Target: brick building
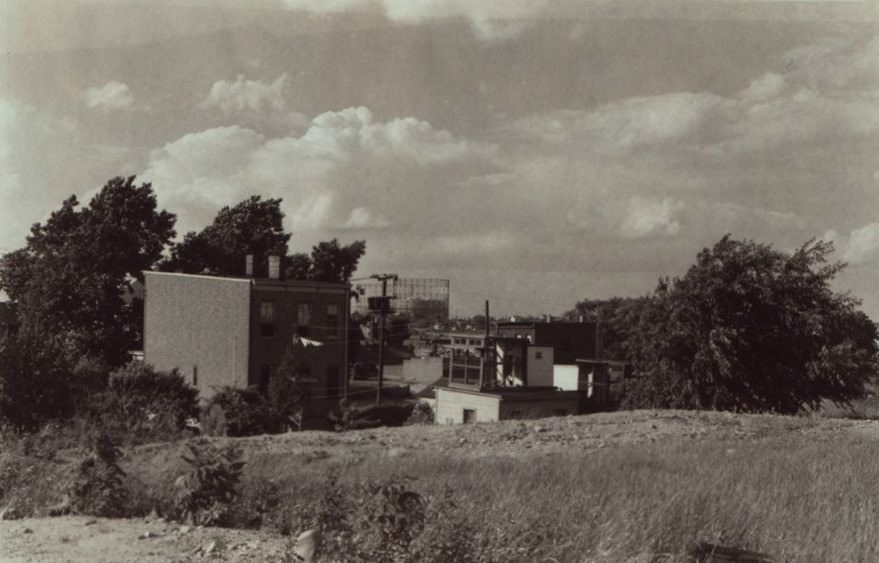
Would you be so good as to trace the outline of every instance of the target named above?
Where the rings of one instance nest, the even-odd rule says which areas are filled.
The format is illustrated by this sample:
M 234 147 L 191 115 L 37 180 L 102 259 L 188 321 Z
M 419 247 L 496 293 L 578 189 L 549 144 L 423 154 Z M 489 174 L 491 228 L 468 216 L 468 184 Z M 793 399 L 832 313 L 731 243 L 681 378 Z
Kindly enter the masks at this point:
M 299 369 L 312 397 L 310 415 L 322 416 L 321 412 L 337 402 L 343 388 L 347 371 L 346 321 L 348 313 L 347 284 L 240 277 L 222 277 L 145 271 L 144 360 L 160 369 L 177 368 L 191 384 L 198 388 L 202 398 L 210 397 L 219 387 L 267 386 L 270 375 L 289 348 L 293 347 Z

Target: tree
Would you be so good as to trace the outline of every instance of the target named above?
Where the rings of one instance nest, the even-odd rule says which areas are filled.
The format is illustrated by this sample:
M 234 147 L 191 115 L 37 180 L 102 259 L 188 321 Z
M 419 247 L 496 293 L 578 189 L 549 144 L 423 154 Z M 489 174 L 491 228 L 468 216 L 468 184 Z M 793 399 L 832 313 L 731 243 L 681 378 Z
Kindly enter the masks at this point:
M 345 246 L 341 246 L 336 238 L 322 242 L 312 248 L 310 263 L 308 270 L 308 279 L 325 282 L 344 282 L 349 280 L 356 269 L 360 259 L 365 254 L 366 242 L 362 240 L 357 241 Z M 295 260 L 292 265 L 302 272 L 302 264 L 304 264 L 303 255 L 294 255 Z
M 263 199 L 256 194 L 232 207 L 222 207 L 212 223 L 199 232 L 190 232 L 185 235 L 183 241 L 173 246 L 171 259 L 162 265 L 162 269 L 168 271 L 178 270 L 188 273 L 209 273 L 217 275 L 245 275 L 245 257 L 249 254 L 255 257 L 255 273 L 263 276 L 267 271 L 268 255 L 285 256 L 291 235 L 285 232 L 283 226 L 284 215 L 281 209 L 281 199 Z
M 144 279 L 141 271 L 151 269 L 174 234 L 175 215 L 157 208 L 156 199 L 150 184 L 135 185 L 133 176 L 128 178 L 114 177 L 91 200 L 88 206 L 81 208 L 75 195 L 68 198 L 44 223 L 33 226 L 25 248 L 6 254 L 0 261 L 0 285 L 17 307 L 21 323 L 19 338 L 31 338 L 41 341 L 53 340 L 73 361 L 85 357 L 99 359 L 109 366 L 122 365 L 127 353 L 138 340 L 142 324 L 138 303 L 122 298 L 131 291 L 131 281 Z
M 642 307 L 628 341 L 629 356 L 641 378 L 627 398 L 629 406 L 651 406 L 790 413 L 819 406 L 824 398 L 842 404 L 863 396 L 877 371 L 877 326 L 858 308 L 859 302 L 847 294 L 834 293 L 829 284 L 845 265 L 826 261 L 833 247 L 830 243 L 810 241 L 789 254 L 749 240 L 737 241 L 727 235 L 711 248 L 701 251 L 694 266 L 681 278 L 663 281 Z

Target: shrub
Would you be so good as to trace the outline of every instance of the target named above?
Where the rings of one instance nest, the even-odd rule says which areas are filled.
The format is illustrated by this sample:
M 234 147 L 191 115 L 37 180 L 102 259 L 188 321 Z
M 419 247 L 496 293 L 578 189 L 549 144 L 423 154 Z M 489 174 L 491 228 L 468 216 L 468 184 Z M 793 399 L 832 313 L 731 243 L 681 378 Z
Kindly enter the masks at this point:
M 181 476 L 175 483 L 175 509 L 179 520 L 199 525 L 222 525 L 230 520 L 230 507 L 237 497 L 237 488 L 245 462 L 240 460 L 241 452 L 231 447 L 220 449 L 205 439 L 191 441 L 187 446 L 187 451 L 181 456 L 189 466 L 189 472 Z
M 413 413 L 414 404 L 392 404 L 359 406 L 348 404 L 344 399 L 340 402 L 337 414 L 332 412 L 329 418 L 337 431 L 363 429 L 384 426 L 403 426 Z
M 118 462 L 122 452 L 107 434 L 102 434 L 96 439 L 92 454 L 80 463 L 79 474 L 72 491 L 72 508 L 80 513 L 106 517 L 120 517 L 125 515 L 128 494 L 125 484 L 125 475 Z
M 217 404 L 222 410 L 225 421 L 226 434 L 230 436 L 248 436 L 269 433 L 275 433 L 281 430 L 281 422 L 279 414 L 270 402 L 255 388 L 242 389 L 229 387 L 224 387 L 210 399 L 203 413 L 207 413 Z
M 407 425 L 430 424 L 434 424 L 434 411 L 428 403 L 421 401 L 414 405 L 410 416 L 406 419 L 405 424 Z
M 175 370 L 168 372 L 158 371 L 148 364 L 140 362 L 132 362 L 112 373 L 106 390 L 93 398 L 90 417 L 110 432 L 122 438 L 137 442 L 149 440 L 176 438 L 185 425 L 187 419 L 198 414 L 198 390 L 187 384 L 182 376 Z

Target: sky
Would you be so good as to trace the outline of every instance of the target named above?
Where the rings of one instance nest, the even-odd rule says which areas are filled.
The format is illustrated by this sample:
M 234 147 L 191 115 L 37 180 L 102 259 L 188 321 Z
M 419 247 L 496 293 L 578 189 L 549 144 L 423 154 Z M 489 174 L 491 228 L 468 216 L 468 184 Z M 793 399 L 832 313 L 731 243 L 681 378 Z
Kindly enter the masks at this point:
M 110 177 L 135 175 L 152 184 L 161 207 L 178 214 L 177 233 L 204 228 L 220 209 L 255 194 L 282 198 L 292 251 L 308 251 L 318 240 L 367 241 L 367 251 L 356 276 L 382 273 L 450 279 L 452 314 L 480 313 L 486 298 L 496 314 L 561 314 L 580 300 L 645 295 L 662 276 L 682 275 L 700 252 L 728 233 L 790 250 L 816 238 L 835 242 L 835 258 L 849 264 L 834 286 L 863 300 L 863 310 L 879 321 L 879 3 L 858 1 L 702 0 L 254 0 L 246 4 L 230 0 L 0 0 L 0 253 L 22 247 L 32 223 L 43 220 L 72 193 L 86 202 Z

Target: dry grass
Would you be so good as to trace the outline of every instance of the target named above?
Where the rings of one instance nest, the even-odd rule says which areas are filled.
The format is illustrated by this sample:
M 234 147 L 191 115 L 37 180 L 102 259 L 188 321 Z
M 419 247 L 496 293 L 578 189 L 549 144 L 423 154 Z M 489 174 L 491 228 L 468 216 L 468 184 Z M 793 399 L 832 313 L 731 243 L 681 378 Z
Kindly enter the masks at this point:
M 467 537 L 476 561 L 619 562 L 685 561 L 686 548 L 694 541 L 707 541 L 769 553 L 782 562 L 879 561 L 879 423 L 776 417 L 736 417 L 732 415 L 622 413 L 555 422 L 538 433 L 516 422 L 476 428 L 416 428 L 336 435 L 318 433 L 238 440 L 247 453 L 239 525 L 255 525 L 295 534 L 311 523 L 323 499 L 338 489 L 353 495 L 361 482 L 399 482 L 412 477 L 410 488 L 427 497 L 440 500 L 449 488 L 454 502 L 428 524 L 437 537 Z M 125 465 L 130 475 L 151 491 L 163 491 L 180 471 L 179 444 L 148 446 L 132 452 Z M 455 449 L 460 440 L 478 440 L 470 449 Z M 396 451 L 399 443 L 422 445 Z M 338 475 L 338 485 L 330 486 L 328 475 Z M 627 441 L 638 428 L 639 441 Z M 577 441 L 567 440 L 574 432 L 582 437 Z M 652 427 L 655 435 L 641 432 Z

